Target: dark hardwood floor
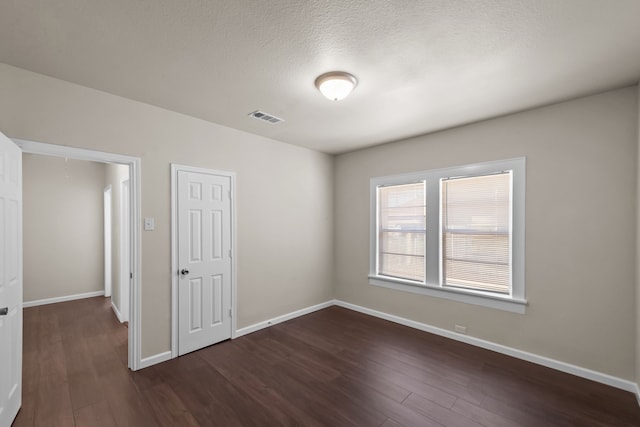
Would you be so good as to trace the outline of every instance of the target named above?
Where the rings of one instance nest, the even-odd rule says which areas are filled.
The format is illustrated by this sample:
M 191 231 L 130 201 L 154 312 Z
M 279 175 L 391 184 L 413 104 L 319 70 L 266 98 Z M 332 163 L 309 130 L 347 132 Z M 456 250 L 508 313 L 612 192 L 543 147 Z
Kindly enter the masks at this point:
M 332 426 L 354 425 L 359 426 L 640 426 L 640 407 L 630 393 L 519 360 L 334 306 L 231 341 L 225 342 L 137 372 L 126 369 L 127 330 L 115 318 L 106 299 L 101 297 L 24 309 L 24 349 L 23 406 L 13 426 L 75 426 L 268 426 L 277 425 Z

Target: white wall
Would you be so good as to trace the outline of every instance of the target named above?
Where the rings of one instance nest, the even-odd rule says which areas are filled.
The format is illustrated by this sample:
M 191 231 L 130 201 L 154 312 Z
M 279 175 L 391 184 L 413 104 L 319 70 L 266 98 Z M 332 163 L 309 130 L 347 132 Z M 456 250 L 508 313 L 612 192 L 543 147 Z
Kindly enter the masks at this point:
M 333 257 L 333 161 L 331 156 L 235 130 L 134 101 L 0 64 L 0 130 L 10 137 L 85 148 L 139 157 L 142 161 L 142 216 L 155 217 L 155 231 L 142 232 L 142 358 L 170 350 L 170 290 L 171 286 L 170 233 L 170 162 L 237 172 L 238 274 L 238 328 L 332 299 Z
M 103 200 L 104 165 L 100 163 L 64 159 L 57 157 L 23 154 L 23 180 L 24 302 L 102 291 L 104 289 Z
M 636 312 L 635 282 L 636 238 L 637 129 L 638 125 L 637 87 L 614 91 L 338 156 L 336 162 L 336 297 L 345 301 L 449 330 L 456 324 L 466 325 L 468 335 L 626 379 L 635 380 Z M 529 304 L 526 314 L 522 315 L 368 285 L 369 243 L 369 179 L 373 177 L 517 157 L 527 158 L 526 207 L 526 294 Z

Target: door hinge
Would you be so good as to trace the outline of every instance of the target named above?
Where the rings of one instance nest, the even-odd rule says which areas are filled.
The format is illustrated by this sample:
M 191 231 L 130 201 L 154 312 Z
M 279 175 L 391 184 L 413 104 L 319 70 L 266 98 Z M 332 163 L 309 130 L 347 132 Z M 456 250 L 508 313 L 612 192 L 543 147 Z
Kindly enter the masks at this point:
M 230 189 L 228 192 L 228 196 L 231 201 L 232 198 L 232 192 Z
M 229 249 L 229 258 L 232 258 L 232 249 Z
M 232 315 L 232 309 L 229 309 L 229 316 L 231 319 Z
M 133 277 L 133 273 L 131 271 L 130 275 L 130 279 L 134 278 Z

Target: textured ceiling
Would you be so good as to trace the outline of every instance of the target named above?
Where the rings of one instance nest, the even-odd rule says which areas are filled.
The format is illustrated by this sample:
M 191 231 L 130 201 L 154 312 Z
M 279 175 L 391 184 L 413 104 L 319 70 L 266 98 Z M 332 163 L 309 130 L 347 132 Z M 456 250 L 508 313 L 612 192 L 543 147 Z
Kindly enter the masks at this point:
M 474 0 L 462 1 L 358 0 L 272 0 L 268 1 L 142 0 L 0 0 L 0 62 L 147 103 L 270 138 L 330 153 L 337 153 L 433 131 L 575 97 L 636 83 L 640 77 L 640 0 Z M 346 70 L 357 76 L 359 85 L 349 98 L 339 102 L 326 101 L 313 86 L 316 76 L 331 70 Z M 257 109 L 287 120 L 274 126 L 251 118 L 247 114 Z

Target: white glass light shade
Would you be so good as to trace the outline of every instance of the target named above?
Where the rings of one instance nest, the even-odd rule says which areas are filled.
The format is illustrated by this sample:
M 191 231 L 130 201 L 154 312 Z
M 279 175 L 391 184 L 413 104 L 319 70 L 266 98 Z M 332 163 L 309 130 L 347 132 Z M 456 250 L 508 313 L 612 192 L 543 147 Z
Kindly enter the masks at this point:
M 328 99 L 336 101 L 341 100 L 347 97 L 355 87 L 357 84 L 357 79 L 351 74 L 344 72 L 330 72 L 322 75 L 316 79 L 315 84 L 319 91 Z

